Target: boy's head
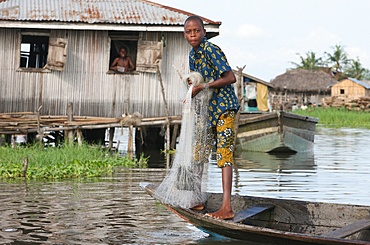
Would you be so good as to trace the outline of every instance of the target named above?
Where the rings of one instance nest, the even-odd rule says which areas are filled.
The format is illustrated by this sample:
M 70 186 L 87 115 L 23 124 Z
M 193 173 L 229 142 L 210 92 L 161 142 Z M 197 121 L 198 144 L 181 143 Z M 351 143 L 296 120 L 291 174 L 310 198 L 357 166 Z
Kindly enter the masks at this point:
M 121 47 L 119 53 L 120 56 L 123 57 L 127 55 L 127 52 L 125 48 L 123 47 Z
M 197 49 L 202 41 L 206 33 L 202 19 L 198 16 L 189 16 L 185 21 L 184 26 L 184 36 L 185 38 L 194 49 Z

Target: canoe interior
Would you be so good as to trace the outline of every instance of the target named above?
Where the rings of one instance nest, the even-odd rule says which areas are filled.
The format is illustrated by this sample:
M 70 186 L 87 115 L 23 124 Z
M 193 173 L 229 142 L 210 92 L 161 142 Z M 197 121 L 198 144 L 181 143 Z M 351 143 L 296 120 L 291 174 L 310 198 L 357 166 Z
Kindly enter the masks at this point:
M 216 193 L 209 193 L 206 204 L 206 208 L 201 212 L 167 206 L 171 210 L 189 222 L 203 230 L 211 233 L 215 233 L 229 237 L 248 241 L 256 243 L 269 244 L 370 244 L 370 206 L 366 206 L 312 202 L 270 198 L 266 198 L 247 196 L 232 196 L 232 203 L 234 212 L 237 213 L 252 207 L 259 206 L 272 206 L 274 207 L 247 219 L 241 223 L 235 223 L 231 221 L 225 221 L 212 218 L 205 215 L 205 213 L 217 211 L 222 201 L 222 194 Z M 151 195 L 151 190 L 145 189 Z M 340 237 L 341 233 L 344 237 Z M 339 230 L 341 227 L 343 231 Z M 335 234 L 331 236 L 328 234 Z

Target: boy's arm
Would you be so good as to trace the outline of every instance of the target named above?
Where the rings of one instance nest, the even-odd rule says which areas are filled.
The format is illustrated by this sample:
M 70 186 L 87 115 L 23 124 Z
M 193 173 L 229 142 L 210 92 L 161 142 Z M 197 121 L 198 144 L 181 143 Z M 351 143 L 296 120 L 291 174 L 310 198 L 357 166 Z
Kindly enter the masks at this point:
M 110 67 L 111 70 L 117 70 L 117 68 L 118 58 L 115 58 Z
M 128 71 L 133 71 L 135 68 L 135 66 L 131 58 L 132 57 L 128 57 Z

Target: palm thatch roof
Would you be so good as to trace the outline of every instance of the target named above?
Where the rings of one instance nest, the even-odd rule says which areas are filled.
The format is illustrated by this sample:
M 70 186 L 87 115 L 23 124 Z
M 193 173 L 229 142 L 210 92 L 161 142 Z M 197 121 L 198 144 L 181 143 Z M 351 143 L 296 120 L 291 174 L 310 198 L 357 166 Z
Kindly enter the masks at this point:
M 292 69 L 294 70 L 289 70 L 283 74 L 280 75 L 271 81 L 271 83 L 273 86 L 273 90 L 283 90 L 299 92 L 310 92 L 321 93 L 326 92 L 330 93 L 330 87 L 338 82 L 328 74 L 323 71 L 319 70 L 312 70 L 296 69 Z

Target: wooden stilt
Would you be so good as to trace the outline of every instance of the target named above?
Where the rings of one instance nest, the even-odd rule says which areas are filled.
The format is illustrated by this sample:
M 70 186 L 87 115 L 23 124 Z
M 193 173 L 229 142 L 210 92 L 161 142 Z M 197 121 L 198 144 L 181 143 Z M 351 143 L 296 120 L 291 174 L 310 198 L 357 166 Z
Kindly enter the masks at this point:
M 170 149 L 170 122 L 167 122 L 166 133 L 166 167 L 169 168 L 170 166 L 170 157 L 169 153 Z
M 43 132 L 41 132 L 40 119 L 40 112 L 42 108 L 42 105 L 38 108 L 37 113 L 37 131 L 38 135 L 39 143 L 40 148 L 44 146 L 41 146 L 44 144 L 42 144 L 43 142 Z
M 77 137 L 78 145 L 81 146 L 83 141 L 83 134 L 81 129 L 79 127 L 76 131 Z
M 169 115 L 167 102 L 166 100 L 164 87 L 162 79 L 161 72 L 158 65 L 157 66 L 157 73 L 158 77 L 161 87 L 162 96 L 163 98 L 166 117 L 167 130 L 166 134 L 167 138 L 166 149 L 166 165 L 168 169 L 170 165 L 170 158 L 169 154 L 170 146 L 170 120 Z
M 179 124 L 175 124 L 173 128 L 172 138 L 171 142 L 170 149 L 175 149 L 176 145 L 177 136 L 179 129 Z
M 133 125 L 130 125 L 129 128 L 128 144 L 127 153 L 128 153 L 128 157 L 131 159 L 133 159 Z
M 73 121 L 73 103 L 69 102 L 67 106 L 67 114 L 68 120 L 66 121 L 71 122 Z M 73 143 L 74 141 L 74 134 L 73 130 L 68 130 L 65 132 L 67 137 L 66 140 L 69 143 Z
M 113 147 L 113 142 L 115 129 L 116 128 L 112 127 L 110 128 L 109 129 L 109 138 L 108 149 L 111 151 Z

